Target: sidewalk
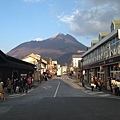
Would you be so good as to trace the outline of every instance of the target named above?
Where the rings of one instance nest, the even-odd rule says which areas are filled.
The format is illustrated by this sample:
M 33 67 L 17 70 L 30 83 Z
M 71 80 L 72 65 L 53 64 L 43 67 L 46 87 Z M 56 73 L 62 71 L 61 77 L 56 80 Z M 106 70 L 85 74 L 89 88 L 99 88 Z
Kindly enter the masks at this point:
M 38 82 L 35 82 L 32 88 L 27 90 L 29 91 L 26 93 L 27 92 L 21 93 L 18 92 L 14 94 L 13 91 L 10 93 L 8 93 L 7 88 L 6 86 L 4 89 L 4 95 L 5 99 L 8 99 L 18 97 L 23 96 L 30 92 L 41 83 Z
M 14 92 L 9 93 L 7 92 L 7 88 L 5 88 L 4 91 L 4 95 L 5 99 L 15 98 L 18 97 L 26 95 L 28 93 L 33 90 L 33 88 L 29 89 L 27 93 L 26 92 L 22 93 L 16 92 L 18 93 L 12 93 Z
M 86 82 L 84 83 L 84 87 L 82 85 L 82 81 L 81 83 L 78 79 L 72 78 L 73 79 L 69 78 L 69 80 L 73 83 L 75 83 L 81 87 L 86 88 L 84 89 L 91 90 L 91 88 L 90 83 Z M 101 91 L 108 94 L 112 95 L 114 94 L 110 94 L 112 93 L 104 87 L 103 86 Z M 94 91 L 97 91 L 95 92 L 99 91 L 98 87 L 97 89 L 95 88 L 94 87 Z M 114 96 L 116 96 L 115 94 Z

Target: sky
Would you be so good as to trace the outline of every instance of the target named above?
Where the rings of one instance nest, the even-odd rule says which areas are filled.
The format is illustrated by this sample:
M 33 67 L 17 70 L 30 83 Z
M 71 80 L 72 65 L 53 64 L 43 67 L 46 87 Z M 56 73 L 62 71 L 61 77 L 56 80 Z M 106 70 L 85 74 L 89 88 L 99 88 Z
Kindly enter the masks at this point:
M 58 33 L 69 34 L 76 38 L 78 41 L 87 46 L 90 46 L 92 40 L 97 40 L 98 38 L 99 32 L 110 32 L 110 26 L 113 19 L 118 20 L 120 20 L 120 13 L 119 15 L 120 7 L 120 0 L 0 0 L 0 48 L 5 54 L 22 43 L 27 42 L 33 40 L 43 40 L 47 38 L 51 37 Z

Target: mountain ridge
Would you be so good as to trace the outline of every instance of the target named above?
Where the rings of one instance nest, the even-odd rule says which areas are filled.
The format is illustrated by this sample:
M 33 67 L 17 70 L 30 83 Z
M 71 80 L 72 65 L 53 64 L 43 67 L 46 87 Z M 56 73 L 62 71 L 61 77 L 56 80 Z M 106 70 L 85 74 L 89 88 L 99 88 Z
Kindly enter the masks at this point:
M 87 49 L 87 47 L 81 43 L 77 41 L 74 37 L 68 34 L 65 35 L 61 33 L 57 34 L 49 38 L 45 39 L 41 41 L 36 41 L 34 40 L 22 43 L 11 50 L 6 54 L 16 58 L 20 59 L 29 54 L 33 53 L 38 54 L 44 57 L 51 57 L 52 59 L 56 59 L 65 54 L 70 52 L 77 53 L 77 51 L 81 50 L 82 51 L 86 51 Z

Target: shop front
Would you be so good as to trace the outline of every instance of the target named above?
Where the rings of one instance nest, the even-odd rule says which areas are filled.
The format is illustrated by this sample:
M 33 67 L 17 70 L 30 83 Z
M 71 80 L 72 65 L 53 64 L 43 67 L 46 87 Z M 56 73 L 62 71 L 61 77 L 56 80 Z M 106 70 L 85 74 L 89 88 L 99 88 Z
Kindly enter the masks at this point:
M 116 63 L 118 64 L 111 65 L 109 70 L 110 76 L 111 77 L 117 79 L 115 80 L 120 80 L 120 63 Z
M 119 56 L 112 58 L 105 61 L 106 66 L 107 64 L 108 73 L 108 77 L 110 77 L 120 80 L 120 56 Z

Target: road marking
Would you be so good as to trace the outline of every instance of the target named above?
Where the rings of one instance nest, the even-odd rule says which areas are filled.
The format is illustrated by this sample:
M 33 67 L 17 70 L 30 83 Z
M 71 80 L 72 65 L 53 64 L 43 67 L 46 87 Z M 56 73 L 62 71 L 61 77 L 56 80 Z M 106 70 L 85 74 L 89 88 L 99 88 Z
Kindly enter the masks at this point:
M 18 94 L 14 95 L 10 95 L 7 99 L 16 98 L 21 97 L 27 94 L 25 93 L 21 94 L 16 95 Z
M 26 95 L 26 93 L 21 93 L 23 94 L 16 94 L 8 95 L 10 96 L 6 99 L 9 99 L 21 97 Z M 30 91 L 29 89 L 27 93 L 31 93 L 29 92 L 33 91 L 33 89 L 30 89 Z
M 60 84 L 60 82 L 59 82 L 55 92 L 54 97 L 56 97 Z
M 47 89 L 52 88 L 52 86 L 47 85 L 49 86 L 45 86 L 42 88 Z

